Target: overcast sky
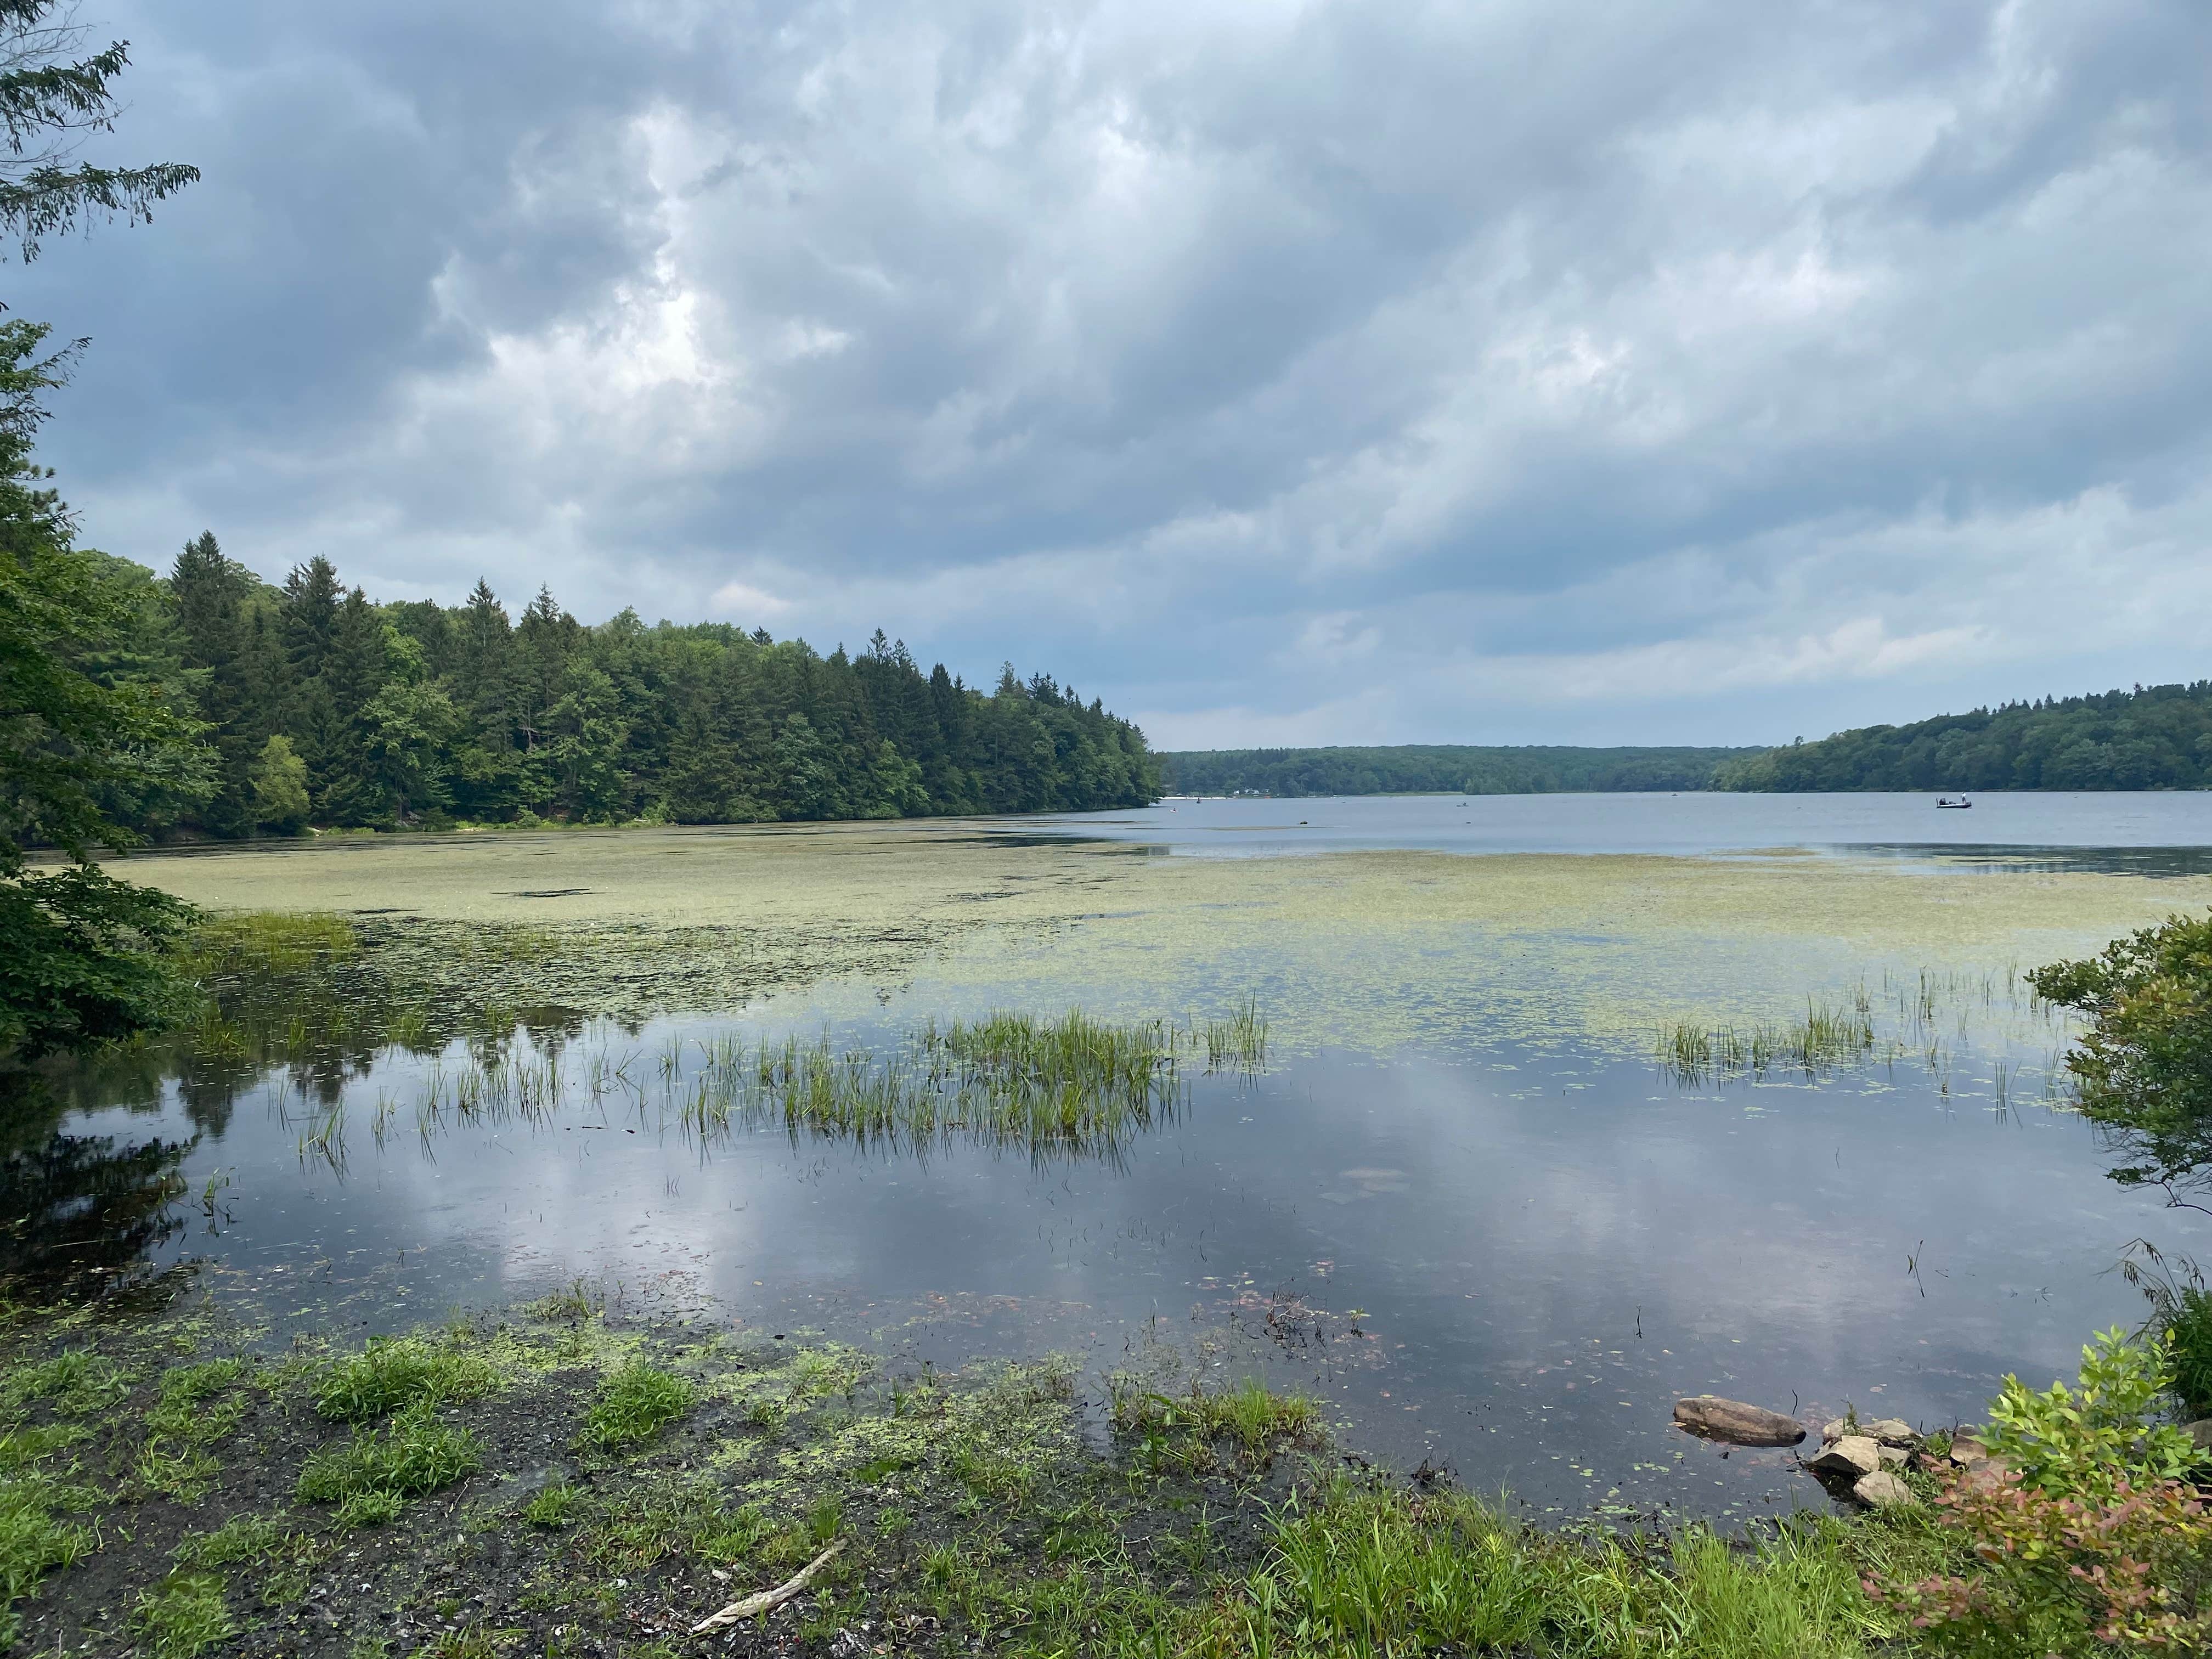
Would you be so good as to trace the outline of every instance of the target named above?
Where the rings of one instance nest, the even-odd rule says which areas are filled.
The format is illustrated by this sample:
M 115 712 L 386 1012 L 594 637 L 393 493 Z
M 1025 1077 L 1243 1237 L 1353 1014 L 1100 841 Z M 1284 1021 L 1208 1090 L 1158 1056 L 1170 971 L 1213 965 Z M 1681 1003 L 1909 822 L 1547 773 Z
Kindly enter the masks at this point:
M 877 625 L 972 678 L 1042 666 L 1141 720 L 1158 745 L 1413 741 L 1765 742 L 2007 698 L 2212 675 L 2212 10 L 2199 0 L 1367 3 L 710 4 L 708 0 L 88 1 L 82 21 L 133 43 L 124 125 L 90 158 L 193 161 L 206 177 L 152 224 L 60 242 L 7 278 L 11 307 L 95 343 L 45 443 L 91 544 L 161 568 L 202 527 L 268 578 L 320 551 L 376 597 L 459 599 L 481 573 L 517 611 L 542 581 L 580 617 L 721 618 L 857 647 Z

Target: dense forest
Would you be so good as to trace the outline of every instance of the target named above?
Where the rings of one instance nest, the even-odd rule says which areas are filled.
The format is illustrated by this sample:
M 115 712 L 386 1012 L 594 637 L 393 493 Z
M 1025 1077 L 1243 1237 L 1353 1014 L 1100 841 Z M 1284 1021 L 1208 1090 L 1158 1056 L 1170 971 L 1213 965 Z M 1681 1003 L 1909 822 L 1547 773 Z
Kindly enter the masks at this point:
M 581 624 L 543 590 L 515 619 L 482 581 L 464 605 L 374 601 L 319 556 L 271 587 L 204 535 L 187 545 L 166 579 L 119 558 L 104 561 L 103 580 L 128 591 L 135 623 L 87 665 L 97 678 L 155 684 L 200 731 L 183 761 L 104 802 L 116 821 L 144 834 L 234 836 L 327 827 L 441 827 L 457 820 L 710 823 L 1103 808 L 1146 803 L 1161 793 L 1156 765 L 1139 731 L 1042 673 L 1024 682 L 1009 665 L 988 696 L 936 667 L 927 673 L 881 630 L 857 657 L 724 624 L 647 625 L 629 611 L 596 627 Z
M 2203 787 L 2212 784 L 2212 680 L 2015 703 L 1896 726 L 1877 725 L 1732 761 L 1714 777 L 1716 789 L 1783 792 L 1937 790 L 2130 790 Z
M 1404 745 L 1164 752 L 1158 757 L 1170 789 L 1180 793 L 1209 795 L 1248 792 L 1280 797 L 1431 793 L 1481 794 L 1694 790 L 1707 788 L 1718 767 L 1761 752 L 1756 750 L 1687 747 L 1613 748 Z

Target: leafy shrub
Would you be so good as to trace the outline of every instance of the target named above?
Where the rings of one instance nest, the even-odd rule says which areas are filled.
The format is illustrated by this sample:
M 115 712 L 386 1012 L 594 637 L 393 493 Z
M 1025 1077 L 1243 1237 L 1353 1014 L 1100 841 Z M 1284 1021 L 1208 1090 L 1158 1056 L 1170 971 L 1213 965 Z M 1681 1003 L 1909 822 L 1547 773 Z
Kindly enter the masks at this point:
M 649 1440 L 664 1427 L 691 1408 L 696 1392 L 689 1382 L 640 1361 L 634 1361 L 605 1376 L 586 1419 L 582 1438 L 601 1449 L 611 1449 Z
M 2007 1376 L 1984 1439 L 2000 1464 L 1951 1476 L 1936 1502 L 1939 1524 L 1961 1537 L 1984 1570 L 1976 1577 L 1942 1574 L 1911 1583 L 1867 1581 L 1871 1597 L 1904 1612 L 1938 1651 L 1977 1656 L 2089 1654 L 2106 1646 L 2197 1649 L 2212 1638 L 2212 1612 L 2199 1612 L 2198 1599 L 2212 1576 L 2212 1521 L 2185 1480 L 2201 1455 L 2188 1436 L 2156 1419 L 2171 1378 L 2166 1339 L 2136 1341 L 2115 1328 L 2084 1348 L 2077 1387 L 2057 1382 L 2039 1393 Z
M 1903 1587 L 1867 1583 L 1870 1596 L 1901 1609 L 1939 1651 L 1965 1655 L 2087 1655 L 2106 1647 L 2195 1651 L 2212 1639 L 2212 1613 L 2198 1607 L 2211 1570 L 2212 1521 L 2189 1486 L 2174 1480 L 2154 1481 L 2139 1490 L 2121 1476 L 2098 1498 L 2064 1498 L 2028 1485 L 2015 1470 L 1996 1479 L 1956 1476 L 1937 1499 L 1940 1522 L 1965 1534 L 1985 1571 L 1977 1578 L 1943 1575 Z
M 2078 1389 L 2055 1381 L 2045 1392 L 2031 1390 L 2009 1375 L 1991 1409 L 1987 1448 L 2015 1468 L 2026 1486 L 2052 1497 L 2106 1501 L 2123 1483 L 2134 1487 L 2181 1478 L 2203 1455 L 2185 1432 L 2155 1420 L 2172 1378 L 2165 1338 L 2136 1341 L 2115 1327 L 2083 1348 Z

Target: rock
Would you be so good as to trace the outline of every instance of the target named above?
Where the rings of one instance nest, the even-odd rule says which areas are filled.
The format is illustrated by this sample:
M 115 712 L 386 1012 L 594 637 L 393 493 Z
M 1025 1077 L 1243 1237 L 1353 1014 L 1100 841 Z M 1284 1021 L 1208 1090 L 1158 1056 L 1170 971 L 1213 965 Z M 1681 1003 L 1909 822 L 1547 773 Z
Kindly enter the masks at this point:
M 1846 1434 L 1809 1462 L 1808 1467 L 1818 1474 L 1856 1478 L 1875 1474 L 1881 1468 L 1879 1443 L 1869 1437 Z
M 1897 1446 L 1910 1446 L 1917 1443 L 1920 1437 L 1909 1425 L 1900 1419 L 1885 1419 L 1862 1425 L 1857 1431 L 1886 1445 Z
M 1906 1466 L 1911 1458 L 1912 1453 L 1907 1449 L 1886 1443 L 1878 1443 L 1878 1454 L 1882 1468 L 1894 1469 Z
M 1822 1438 L 1824 1443 L 1832 1443 L 1843 1437 L 1847 1433 L 1853 1431 L 1846 1419 L 1832 1419 L 1823 1427 Z
M 1746 1403 L 1707 1395 L 1679 1399 L 1673 1410 L 1674 1421 L 1680 1426 L 1703 1437 L 1749 1446 L 1792 1446 L 1806 1439 L 1806 1429 L 1793 1419 Z
M 1886 1508 L 1911 1504 L 1917 1501 L 1914 1492 L 1899 1476 L 1886 1469 L 1863 1475 L 1852 1486 L 1853 1496 L 1861 1502 L 1874 1507 Z
M 2212 1418 L 2193 1421 L 2183 1426 L 2183 1432 L 2188 1435 L 2200 1449 L 2212 1451 Z
M 1985 1461 L 1990 1455 L 1985 1446 L 1978 1440 L 1972 1437 L 1963 1436 L 1953 1438 L 1949 1454 L 1952 1461 L 1963 1466 L 1970 1467 Z

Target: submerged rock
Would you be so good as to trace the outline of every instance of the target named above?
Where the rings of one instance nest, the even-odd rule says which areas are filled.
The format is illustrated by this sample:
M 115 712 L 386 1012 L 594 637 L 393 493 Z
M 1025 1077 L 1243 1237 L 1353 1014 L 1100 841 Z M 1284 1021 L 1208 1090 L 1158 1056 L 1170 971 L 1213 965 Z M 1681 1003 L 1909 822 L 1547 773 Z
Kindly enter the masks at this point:
M 1817 1474 L 1856 1478 L 1878 1473 L 1881 1465 L 1879 1442 L 1863 1435 L 1845 1435 L 1824 1449 L 1807 1465 Z
M 1782 1446 L 1796 1444 L 1807 1437 L 1807 1431 L 1796 1419 L 1761 1407 L 1709 1395 L 1679 1399 L 1673 1410 L 1676 1425 L 1703 1437 L 1749 1446 Z
M 1887 1508 L 1914 1504 L 1917 1499 L 1910 1486 L 1898 1475 L 1887 1470 L 1880 1470 L 1863 1476 L 1852 1486 L 1853 1496 L 1861 1502 L 1874 1507 Z

